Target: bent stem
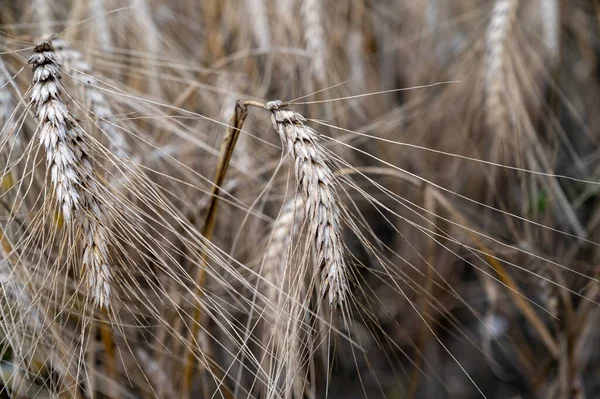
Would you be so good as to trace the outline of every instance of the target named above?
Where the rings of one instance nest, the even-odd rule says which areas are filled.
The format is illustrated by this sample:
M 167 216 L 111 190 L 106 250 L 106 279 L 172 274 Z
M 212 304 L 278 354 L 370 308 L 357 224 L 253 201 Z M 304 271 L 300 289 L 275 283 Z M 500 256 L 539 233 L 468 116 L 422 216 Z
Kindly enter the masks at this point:
M 246 105 L 238 101 L 226 132 L 221 144 L 220 152 L 215 175 L 214 182 L 211 194 L 211 198 L 202 232 L 203 237 L 210 242 L 215 226 L 217 207 L 221 186 L 224 180 L 238 137 L 248 113 Z M 191 349 L 188 352 L 186 364 L 184 371 L 183 389 L 186 396 L 190 395 L 195 366 L 194 347 L 197 345 L 196 338 L 204 319 L 200 303 L 194 310 L 193 321 L 187 347 Z M 196 284 L 196 296 L 199 301 L 203 294 L 202 288 L 204 287 L 206 280 L 207 253 L 203 252 L 201 259 L 201 266 L 198 270 L 195 280 Z

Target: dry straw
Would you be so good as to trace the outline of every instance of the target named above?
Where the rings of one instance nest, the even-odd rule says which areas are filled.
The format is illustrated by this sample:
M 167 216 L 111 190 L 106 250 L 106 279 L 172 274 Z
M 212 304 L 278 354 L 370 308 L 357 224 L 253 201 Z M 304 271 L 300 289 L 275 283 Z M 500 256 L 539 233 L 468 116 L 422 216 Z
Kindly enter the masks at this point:
M 83 268 L 88 289 L 96 305 L 101 308 L 109 306 L 111 294 L 111 272 L 109 267 L 108 252 L 107 212 L 100 199 L 99 188 L 94 180 L 91 153 L 88 147 L 86 133 L 79 125 L 61 98 L 62 90 L 59 60 L 48 41 L 35 46 L 35 53 L 29 58 L 29 63 L 33 65 L 33 77 L 31 99 L 39 125 L 39 139 L 46 152 L 46 161 L 57 201 L 66 223 L 77 229 L 81 228 L 83 236 Z
M 295 162 L 295 174 L 299 190 L 302 196 L 305 206 L 305 214 L 316 249 L 318 266 L 321 273 L 323 295 L 327 295 L 330 305 L 337 305 L 345 300 L 348 289 L 347 271 L 344 256 L 344 247 L 341 235 L 340 209 L 338 204 L 339 200 L 335 188 L 335 177 L 324 149 L 318 142 L 318 134 L 311 128 L 305 125 L 306 119 L 301 115 L 292 111 L 279 109 L 284 105 L 280 100 L 267 103 L 266 108 L 272 112 L 272 122 L 282 141 Z

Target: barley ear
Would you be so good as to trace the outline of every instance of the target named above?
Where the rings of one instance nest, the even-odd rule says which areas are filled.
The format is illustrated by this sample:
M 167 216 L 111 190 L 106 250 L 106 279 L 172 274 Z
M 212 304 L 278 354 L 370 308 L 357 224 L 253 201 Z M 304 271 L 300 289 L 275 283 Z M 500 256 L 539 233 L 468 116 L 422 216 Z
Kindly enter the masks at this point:
M 507 69 L 510 59 L 510 42 L 513 25 L 516 19 L 517 8 L 519 4 L 519 0 L 496 0 L 486 34 L 485 95 L 485 106 L 486 123 L 499 140 L 507 140 L 510 132 L 510 125 L 508 121 L 510 117 L 506 97 L 506 77 Z
M 277 291 L 275 287 L 279 284 L 282 278 L 285 274 L 285 269 L 288 262 L 293 239 L 299 234 L 302 221 L 302 216 L 300 212 L 304 207 L 304 203 L 300 195 L 296 195 L 285 203 L 279 216 L 272 226 L 271 231 L 271 239 L 265 255 L 264 277 L 270 284 L 267 289 L 267 297 L 272 300 L 276 297 Z
M 111 295 L 111 273 L 108 258 L 108 231 L 106 225 L 108 217 L 105 207 L 100 198 L 100 190 L 93 176 L 92 159 L 91 153 L 87 145 L 88 139 L 87 134 L 79 125 L 61 98 L 63 90 L 61 82 L 60 63 L 50 43 L 42 42 L 35 47 L 35 53 L 29 58 L 29 63 L 33 65 L 33 77 L 31 93 L 31 102 L 35 110 L 35 115 L 39 122 L 39 140 L 46 153 L 46 164 L 49 171 L 56 200 L 62 212 L 65 223 L 81 231 L 83 235 L 83 269 L 89 293 L 98 307 L 108 308 Z
M 322 288 L 322 296 L 327 296 L 330 305 L 335 306 L 345 301 L 349 288 L 346 263 L 344 257 L 344 248 L 340 218 L 339 199 L 337 195 L 335 186 L 336 182 L 334 173 L 329 165 L 329 160 L 324 148 L 318 143 L 318 134 L 311 128 L 305 124 L 306 120 L 301 114 L 292 111 L 279 109 L 284 105 L 280 100 L 267 103 L 266 108 L 272 112 L 272 122 L 274 127 L 295 163 L 295 174 L 298 187 L 304 202 L 305 216 L 309 224 L 309 230 L 315 244 L 318 267 L 321 272 Z

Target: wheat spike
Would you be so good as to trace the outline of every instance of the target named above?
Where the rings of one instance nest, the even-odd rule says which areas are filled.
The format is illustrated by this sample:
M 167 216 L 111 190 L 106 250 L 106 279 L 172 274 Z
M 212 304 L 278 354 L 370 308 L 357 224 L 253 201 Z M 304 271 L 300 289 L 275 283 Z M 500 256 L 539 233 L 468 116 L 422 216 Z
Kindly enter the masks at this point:
M 39 122 L 39 139 L 46 152 L 47 165 L 56 198 L 66 223 L 83 229 L 83 264 L 88 288 L 97 306 L 109 307 L 111 292 L 111 275 L 108 259 L 108 250 L 107 213 L 99 198 L 99 188 L 93 178 L 92 158 L 86 143 L 87 139 L 85 131 L 79 126 L 61 98 L 62 89 L 59 60 L 49 43 L 44 41 L 35 47 L 35 53 L 29 58 L 29 63 L 33 65 L 33 78 L 31 94 L 31 101 L 35 109 L 35 115 Z
M 318 135 L 314 130 L 305 125 L 306 119 L 296 112 L 280 109 L 283 103 L 279 101 L 272 101 L 267 104 L 266 108 L 272 111 L 272 122 L 282 141 L 286 145 L 288 152 L 295 160 L 295 174 L 297 183 L 305 205 L 305 216 L 308 221 L 317 252 L 317 262 L 321 275 L 323 287 L 323 295 L 328 295 L 329 303 L 334 306 L 344 301 L 348 290 L 347 272 L 344 257 L 344 249 L 341 232 L 339 200 L 335 188 L 335 176 L 328 164 L 328 158 L 323 147 L 318 142 Z

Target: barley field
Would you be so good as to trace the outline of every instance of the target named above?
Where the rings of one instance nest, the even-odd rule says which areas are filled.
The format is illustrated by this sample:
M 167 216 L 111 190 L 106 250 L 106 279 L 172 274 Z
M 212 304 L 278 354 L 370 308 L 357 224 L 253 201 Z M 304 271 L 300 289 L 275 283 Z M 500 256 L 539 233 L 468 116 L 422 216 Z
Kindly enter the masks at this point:
M 71 398 L 434 399 L 587 399 L 600 397 L 600 0 L 1 0 L 0 17 L 0 398 Z

